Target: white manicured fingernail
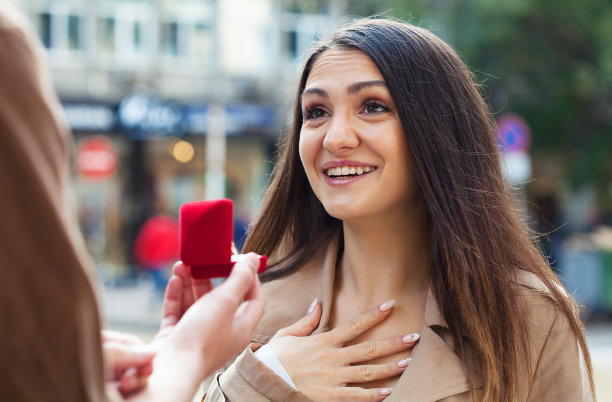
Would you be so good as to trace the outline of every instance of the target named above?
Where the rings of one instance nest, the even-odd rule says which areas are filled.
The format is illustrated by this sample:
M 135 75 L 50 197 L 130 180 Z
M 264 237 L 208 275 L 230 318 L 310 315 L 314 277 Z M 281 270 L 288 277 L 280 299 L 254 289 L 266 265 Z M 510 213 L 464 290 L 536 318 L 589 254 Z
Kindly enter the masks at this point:
M 402 338 L 402 340 L 404 343 L 409 343 L 416 342 L 420 337 L 420 335 L 416 333 L 412 334 L 406 335 Z
M 261 259 L 261 255 L 257 254 L 256 255 L 257 260 L 256 260 L 254 265 L 253 266 L 253 270 L 255 275 L 257 275 L 260 267 L 261 262 L 260 257 Z
M 389 299 L 391 300 L 386 301 L 379 306 L 380 311 L 387 311 L 391 309 L 395 303 L 395 300 L 393 299 Z
M 259 261 L 258 260 L 253 258 L 252 256 L 256 257 L 257 259 L 257 254 L 250 252 L 247 254 L 242 254 L 238 255 L 238 257 L 237 261 L 242 261 L 243 263 L 241 269 L 245 270 L 249 270 L 255 274 L 257 274 L 258 269 L 259 265 Z M 246 259 L 248 261 L 243 261 Z
M 412 359 L 410 358 L 406 358 L 401 360 L 397 362 L 398 367 L 403 368 L 407 367 L 409 363 Z
M 314 312 L 316 307 L 318 303 L 318 298 L 315 298 L 309 307 L 307 313 L 310 314 Z
M 379 393 L 382 396 L 387 396 L 391 394 L 393 390 L 392 388 L 384 388 L 380 390 Z

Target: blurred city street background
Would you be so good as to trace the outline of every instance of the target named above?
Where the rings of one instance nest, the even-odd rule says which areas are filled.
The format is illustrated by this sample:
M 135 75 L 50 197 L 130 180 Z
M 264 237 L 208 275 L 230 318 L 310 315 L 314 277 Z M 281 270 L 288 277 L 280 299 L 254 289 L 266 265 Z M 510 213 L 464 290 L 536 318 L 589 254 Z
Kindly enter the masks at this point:
M 69 127 L 73 130 L 74 195 L 80 225 L 101 277 L 101 295 L 107 326 L 152 337 L 159 322 L 161 296 L 172 261 L 177 260 L 177 211 L 183 202 L 228 197 L 235 201 L 235 240 L 240 248 L 248 224 L 257 213 L 277 149 L 277 144 L 289 122 L 293 90 L 300 65 L 312 42 L 344 21 L 377 14 L 403 19 L 431 30 L 456 48 L 471 69 L 497 120 L 506 176 L 516 189 L 517 202 L 529 226 L 542 236 L 537 239 L 554 269 L 582 307 L 600 400 L 612 400 L 612 117 L 612 5 L 608 0 L 558 0 L 553 3 L 536 0 L 363 0 L 12 0 L 31 20 L 49 54 L 53 77 Z

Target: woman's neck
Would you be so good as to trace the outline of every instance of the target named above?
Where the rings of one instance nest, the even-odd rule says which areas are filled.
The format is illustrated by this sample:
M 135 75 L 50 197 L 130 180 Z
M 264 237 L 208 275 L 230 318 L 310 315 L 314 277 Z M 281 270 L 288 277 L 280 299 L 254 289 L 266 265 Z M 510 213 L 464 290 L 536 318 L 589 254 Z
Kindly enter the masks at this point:
M 344 251 L 341 257 L 336 278 L 336 290 L 356 295 L 366 307 L 390 298 L 403 299 L 408 294 L 422 295 L 427 291 L 429 280 L 429 224 L 423 207 L 407 210 L 357 221 L 344 222 Z
M 338 263 L 334 285 L 334 294 L 329 321 L 330 328 L 345 324 L 349 319 L 389 299 L 396 299 L 392 314 L 386 320 L 345 344 L 345 346 L 358 344 L 365 341 L 388 339 L 394 336 L 418 333 L 422 330 L 429 279 L 429 226 L 424 207 L 412 208 L 367 219 L 343 221 L 344 239 L 344 249 Z M 409 356 L 408 352 L 404 351 L 372 360 L 370 364 L 393 364 Z M 397 380 L 396 377 L 359 385 L 367 388 L 374 387 L 394 387 Z

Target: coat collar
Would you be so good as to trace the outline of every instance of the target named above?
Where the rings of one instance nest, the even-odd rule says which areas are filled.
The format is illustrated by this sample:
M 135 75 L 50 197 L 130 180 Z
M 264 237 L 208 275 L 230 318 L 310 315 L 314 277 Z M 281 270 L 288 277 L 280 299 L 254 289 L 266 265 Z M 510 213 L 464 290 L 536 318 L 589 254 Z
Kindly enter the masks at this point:
M 448 326 L 441 313 L 437 302 L 430 289 L 428 293 L 420 342 L 413 348 L 413 359 L 398 381 L 388 401 L 433 401 L 452 395 L 468 391 L 470 388 L 465 373 L 464 365 L 452 348 L 452 341 L 448 335 Z M 254 342 L 267 343 L 278 330 L 292 324 L 304 316 L 314 297 L 318 298 L 322 311 L 320 323 L 313 333 L 328 332 L 337 259 L 340 244 L 337 237 L 332 240 L 306 264 L 296 272 L 286 277 L 266 283 L 262 287 L 266 304 L 266 311 L 252 338 Z M 481 385 L 480 379 L 474 375 L 476 388 Z
M 323 311 L 319 325 L 313 333 L 329 331 L 329 322 L 331 311 L 331 302 L 333 298 L 335 271 L 339 247 L 338 237 L 333 237 L 330 242 L 314 255 L 312 259 L 297 271 L 285 277 L 265 283 L 261 286 L 266 304 L 264 315 L 260 321 L 252 338 L 253 342 L 266 343 L 280 329 L 290 325 L 306 314 L 308 308 L 316 297 Z

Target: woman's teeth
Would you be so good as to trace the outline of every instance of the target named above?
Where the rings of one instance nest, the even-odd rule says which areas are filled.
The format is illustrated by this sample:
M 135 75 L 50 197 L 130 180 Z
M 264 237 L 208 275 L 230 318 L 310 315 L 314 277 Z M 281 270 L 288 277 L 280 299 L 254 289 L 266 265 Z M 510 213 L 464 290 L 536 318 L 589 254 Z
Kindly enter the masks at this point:
M 367 167 L 357 166 L 341 166 L 343 167 L 328 168 L 326 172 L 329 177 L 347 176 L 356 175 L 361 175 L 365 173 L 368 173 L 376 169 L 375 167 L 365 166 Z

